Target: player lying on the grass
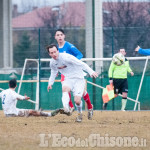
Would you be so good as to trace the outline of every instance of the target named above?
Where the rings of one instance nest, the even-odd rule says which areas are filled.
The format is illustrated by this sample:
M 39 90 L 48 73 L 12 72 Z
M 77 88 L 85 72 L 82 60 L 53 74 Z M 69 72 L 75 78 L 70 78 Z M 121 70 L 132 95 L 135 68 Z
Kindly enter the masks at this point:
M 114 61 L 114 60 L 112 61 L 110 66 L 109 69 L 109 83 L 112 84 L 113 84 L 114 88 L 115 97 L 117 97 L 120 92 L 122 95 L 122 106 L 121 110 L 124 111 L 125 111 L 125 109 L 127 101 L 128 86 L 127 77 L 127 72 L 128 72 L 133 76 L 134 74 L 130 67 L 129 62 L 124 56 L 126 55 L 126 53 L 125 48 L 124 50 L 123 48 L 119 50 L 118 57 L 120 52 L 122 54 L 122 58 L 124 59 L 122 62 L 122 64 L 119 60 L 119 58 L 115 59 L 119 61 Z M 104 103 L 103 105 L 103 109 L 106 109 L 107 105 L 107 103 Z
M 58 47 L 59 53 L 67 53 L 71 55 L 72 55 L 78 59 L 81 59 L 83 56 L 83 54 L 72 44 L 66 41 L 65 40 L 65 35 L 64 30 L 60 29 L 57 29 L 55 33 L 55 38 L 58 44 Z M 85 90 L 84 89 L 83 98 L 85 101 L 87 105 L 88 111 L 88 119 L 92 119 L 93 113 L 93 105 L 91 103 L 89 95 L 87 91 Z M 71 106 L 71 110 L 72 112 L 74 111 L 74 107 L 71 99 L 71 93 L 69 93 L 70 100 L 69 103 L 70 108 Z M 63 85 L 63 82 L 65 78 L 65 77 L 62 73 L 61 76 L 61 82 Z
M 150 49 L 143 49 L 139 47 L 141 46 L 136 46 L 138 47 L 134 50 L 137 52 L 144 55 L 150 55 Z
M 15 92 L 16 86 L 17 88 L 17 83 L 16 79 L 11 79 L 9 82 L 9 89 L 5 90 L 0 93 L 0 97 L 2 100 L 2 106 L 4 113 L 6 117 L 10 117 L 21 116 L 19 117 L 27 116 L 25 117 L 30 116 L 44 116 L 48 117 L 57 115 L 59 113 L 60 109 L 58 109 L 54 111 L 51 112 L 47 112 L 37 111 L 29 109 L 22 109 L 16 108 L 16 101 L 19 100 L 27 100 L 31 98 L 25 95 L 25 96 L 20 95 Z
M 62 101 L 64 109 L 68 114 L 70 112 L 69 103 L 69 97 L 68 92 L 72 91 L 74 96 L 74 100 L 79 114 L 76 120 L 77 122 L 81 122 L 82 120 L 82 103 L 81 98 L 83 94 L 85 87 L 84 73 L 83 70 L 89 73 L 91 77 L 98 77 L 98 74 L 94 71 L 86 64 L 80 60 L 79 60 L 75 57 L 69 54 L 65 53 L 59 53 L 59 51 L 57 47 L 58 46 L 53 44 L 48 46 L 47 47 L 47 51 L 52 58 L 50 62 L 51 74 L 49 79 L 48 88 L 48 92 L 50 88 L 51 90 L 52 88 L 52 86 L 55 80 L 55 78 L 58 72 L 59 72 L 65 76 L 65 79 L 62 86 L 62 90 L 63 92 L 62 97 Z

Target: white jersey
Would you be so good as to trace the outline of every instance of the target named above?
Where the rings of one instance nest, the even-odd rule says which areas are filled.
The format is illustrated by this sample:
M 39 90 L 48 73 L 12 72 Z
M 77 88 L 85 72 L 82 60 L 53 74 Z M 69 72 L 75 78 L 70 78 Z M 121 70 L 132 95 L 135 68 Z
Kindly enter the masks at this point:
M 2 100 L 2 107 L 4 111 L 5 116 L 6 115 L 9 114 L 13 114 L 18 115 L 18 112 L 16 107 L 16 103 L 17 99 L 21 99 L 21 100 L 25 99 L 25 97 L 18 94 L 13 90 L 12 89 L 8 89 L 6 90 L 5 90 L 0 93 L 0 97 Z
M 50 78 L 49 79 L 49 85 L 52 85 L 54 82 L 56 76 L 58 72 L 59 72 L 65 76 L 65 79 L 78 78 L 82 79 L 84 78 L 84 74 L 83 70 L 89 73 L 90 75 L 93 74 L 94 71 L 85 63 L 80 60 L 79 60 L 75 57 L 69 54 L 65 53 L 59 53 L 58 59 L 56 60 L 52 58 L 50 62 L 51 74 Z

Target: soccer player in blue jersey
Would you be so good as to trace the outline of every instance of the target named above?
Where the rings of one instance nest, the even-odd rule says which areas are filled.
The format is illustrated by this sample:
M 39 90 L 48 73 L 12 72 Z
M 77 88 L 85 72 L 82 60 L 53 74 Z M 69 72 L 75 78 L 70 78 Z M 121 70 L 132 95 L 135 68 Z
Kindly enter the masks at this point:
M 55 38 L 57 42 L 58 45 L 58 49 L 60 53 L 67 53 L 72 55 L 79 59 L 81 59 L 83 56 L 83 54 L 72 44 L 66 41 L 65 40 L 65 35 L 64 30 L 60 29 L 57 29 L 55 33 Z M 93 114 L 93 105 L 91 103 L 89 95 L 86 90 L 85 90 L 83 94 L 83 98 L 87 104 L 88 110 L 88 119 L 90 119 L 91 121 Z M 69 93 L 70 100 L 69 105 L 70 105 L 72 112 L 74 109 L 74 107 L 71 100 L 71 93 Z M 61 79 L 62 85 L 65 77 L 62 74 L 61 77 Z
M 150 49 L 143 49 L 139 46 L 136 46 L 138 47 L 134 50 L 137 52 L 144 55 L 150 55 Z

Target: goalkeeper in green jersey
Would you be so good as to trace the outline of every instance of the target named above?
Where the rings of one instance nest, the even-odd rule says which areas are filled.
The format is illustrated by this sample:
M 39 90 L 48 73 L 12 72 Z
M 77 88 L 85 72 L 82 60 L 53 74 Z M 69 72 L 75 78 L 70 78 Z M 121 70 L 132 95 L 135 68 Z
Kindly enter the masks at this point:
M 121 65 L 115 65 L 112 61 L 110 66 L 109 69 L 109 74 L 108 72 L 109 78 L 109 83 L 112 84 L 113 84 L 114 88 L 115 97 L 117 97 L 119 93 L 122 94 L 122 106 L 121 110 L 124 111 L 125 111 L 125 109 L 127 101 L 128 86 L 127 77 L 127 72 L 128 72 L 133 76 L 134 74 L 131 69 L 129 63 L 129 61 L 125 58 L 125 62 Z M 123 54 L 125 56 L 126 54 L 126 53 L 125 49 L 120 49 L 120 51 L 119 52 Z M 104 102 L 103 109 L 106 109 L 107 105 L 107 103 L 105 103 Z

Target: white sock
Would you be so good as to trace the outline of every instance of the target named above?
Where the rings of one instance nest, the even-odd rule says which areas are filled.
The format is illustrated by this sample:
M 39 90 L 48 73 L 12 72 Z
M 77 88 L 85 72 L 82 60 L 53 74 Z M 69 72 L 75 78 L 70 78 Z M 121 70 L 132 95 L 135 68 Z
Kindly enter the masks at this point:
M 40 112 L 41 116 L 51 116 L 51 111 L 50 113 L 46 112 L 42 112 L 44 111 Z
M 52 116 L 50 111 L 48 114 L 48 117 L 51 117 Z
M 82 100 L 80 104 L 80 105 L 75 104 L 76 108 L 77 106 L 77 111 L 78 113 L 82 113 Z
M 70 100 L 68 92 L 63 92 L 62 96 L 62 100 L 63 106 L 66 111 L 69 111 L 69 100 Z
M 126 106 L 127 100 L 128 99 L 122 99 L 122 106 L 121 110 L 124 111 Z

